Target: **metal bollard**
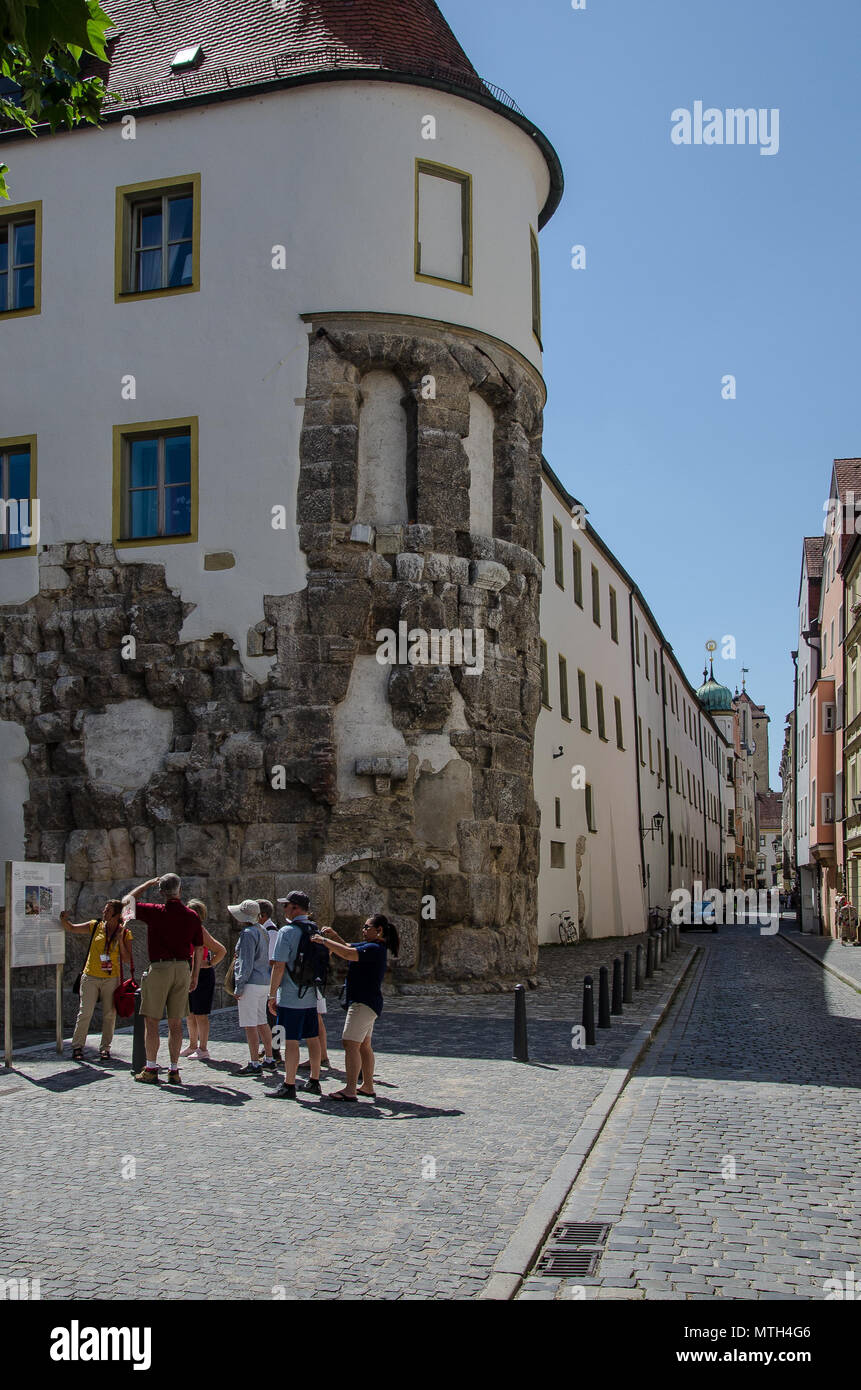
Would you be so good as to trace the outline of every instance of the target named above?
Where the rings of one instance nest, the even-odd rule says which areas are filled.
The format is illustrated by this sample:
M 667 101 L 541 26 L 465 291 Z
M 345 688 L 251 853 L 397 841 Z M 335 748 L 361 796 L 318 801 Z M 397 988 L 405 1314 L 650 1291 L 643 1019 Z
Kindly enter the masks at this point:
M 633 1003 L 632 984 L 632 960 L 630 950 L 625 950 L 623 957 L 623 1003 L 628 1004 Z
M 653 973 L 654 951 L 654 935 L 649 935 L 647 939 L 646 948 L 645 973 L 645 979 L 648 980 L 652 978 Z
M 609 977 L 607 967 L 601 965 L 599 973 L 599 1001 L 598 1028 L 611 1028 L 609 981 Z
M 665 944 L 664 928 L 662 926 L 657 933 L 657 964 L 659 969 L 665 958 L 665 952 L 664 948 Z
M 526 993 L 524 985 L 517 985 L 514 992 L 515 1002 L 513 1060 L 520 1062 L 528 1062 L 528 1048 L 526 1010 Z
M 635 989 L 640 990 L 643 986 L 643 953 L 642 944 L 638 943 L 636 948 L 635 965 Z
M 145 1030 L 144 1019 L 140 1012 L 141 1002 L 141 991 L 139 987 L 134 993 L 134 1013 L 132 1059 L 132 1074 L 135 1075 L 144 1069 L 146 1062 Z
M 585 1031 L 586 1042 L 587 1046 L 596 1045 L 594 1007 L 593 980 L 591 975 L 587 975 L 584 980 L 583 994 L 582 1025 Z
M 611 1013 L 618 1015 L 623 1013 L 622 996 L 622 968 L 620 959 L 616 957 L 613 962 L 612 985 L 612 998 Z

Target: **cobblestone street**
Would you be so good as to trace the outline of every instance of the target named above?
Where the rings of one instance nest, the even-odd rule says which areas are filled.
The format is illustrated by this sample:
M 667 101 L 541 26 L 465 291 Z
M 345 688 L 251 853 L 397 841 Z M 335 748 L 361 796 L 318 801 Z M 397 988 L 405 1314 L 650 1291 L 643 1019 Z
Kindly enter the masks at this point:
M 859 1278 L 861 1183 L 857 1160 L 861 1075 L 861 995 L 775 936 L 761 937 L 746 927 L 727 927 L 703 942 L 705 950 L 678 997 L 665 1027 L 616 1106 L 559 1219 L 613 1223 L 604 1254 L 593 1279 L 528 1279 L 522 1298 L 570 1297 L 577 1283 L 589 1298 L 642 1298 L 823 1299 L 827 1279 Z M 818 952 L 847 972 L 856 970 L 859 952 L 817 940 Z
M 588 1298 L 823 1298 L 823 1281 L 857 1268 L 861 1186 L 855 1161 L 859 1114 L 861 996 L 782 939 L 728 926 L 717 935 L 692 932 L 592 1050 L 571 1050 L 571 1027 L 580 1020 L 582 976 L 636 943 L 609 941 L 542 950 L 540 990 L 528 994 L 530 1065 L 511 1062 L 513 1002 L 510 995 L 388 998 L 378 1032 L 378 1102 L 343 1108 L 313 1097 L 277 1104 L 263 1100 L 264 1083 L 229 1075 L 246 1058 L 232 1011 L 214 1018 L 212 1063 L 185 1063 L 182 1090 L 148 1090 L 129 1081 L 130 1033 L 117 1035 L 115 1066 L 79 1065 L 46 1049 L 23 1055 L 0 1081 L 4 1148 L 0 1266 L 5 1276 L 39 1278 L 43 1298 L 353 1298 L 472 1298 L 493 1290 L 492 1276 L 510 1242 L 541 1248 L 541 1205 L 581 1134 L 616 1087 L 681 979 L 670 1013 L 617 1101 L 567 1200 L 564 1184 L 552 1209 L 564 1220 L 603 1220 L 613 1225 L 594 1279 L 526 1278 L 520 1298 L 567 1298 L 578 1283 Z M 342 1014 L 329 1013 L 332 1060 Z

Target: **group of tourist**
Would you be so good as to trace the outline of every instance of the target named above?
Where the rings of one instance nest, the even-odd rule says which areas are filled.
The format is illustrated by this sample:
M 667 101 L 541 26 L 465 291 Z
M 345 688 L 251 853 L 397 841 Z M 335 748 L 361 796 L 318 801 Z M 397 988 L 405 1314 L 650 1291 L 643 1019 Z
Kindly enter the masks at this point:
M 342 998 L 346 1012 L 343 1032 L 346 1084 L 326 1097 L 342 1103 L 357 1102 L 359 1096 L 375 1099 L 372 1033 L 383 1006 L 382 987 L 389 954 L 398 955 L 398 929 L 381 913 L 367 918 L 360 943 L 348 943 L 331 927 L 319 926 L 309 917 L 310 897 L 296 890 L 279 900 L 286 922 L 279 929 L 271 901 L 247 899 L 227 908 L 240 930 L 226 984 L 238 1004 L 238 1024 L 245 1034 L 250 1060 L 234 1074 L 262 1079 L 283 1064 L 284 1080 L 264 1095 L 274 1099 L 295 1099 L 301 1043 L 307 1045 L 309 1078 L 302 1090 L 321 1097 L 320 1068 L 328 1067 L 325 986 L 329 956 L 335 955 L 349 963 Z M 80 1009 L 72 1041 L 73 1058 L 80 1060 L 95 1005 L 102 1003 L 101 1060 L 109 1060 L 116 1016 L 112 1000 L 125 963 L 132 969 L 130 918 L 146 924 L 149 965 L 141 979 L 140 1013 L 144 1017 L 146 1064 L 134 1079 L 145 1084 L 159 1085 L 159 1024 L 167 1015 L 169 1064 L 167 1084 L 182 1085 L 178 1060 L 210 1061 L 209 1026 L 215 990 L 215 967 L 227 956 L 226 947 L 206 930 L 207 907 L 197 898 L 183 903 L 179 876 L 169 873 L 142 883 L 121 900 L 108 900 L 99 919 L 74 925 L 64 912 L 61 919 L 66 930 L 91 937 L 80 984 Z M 140 896 L 157 885 L 162 902 L 141 901 Z M 186 1018 L 189 1044 L 183 1051 L 182 1018 Z

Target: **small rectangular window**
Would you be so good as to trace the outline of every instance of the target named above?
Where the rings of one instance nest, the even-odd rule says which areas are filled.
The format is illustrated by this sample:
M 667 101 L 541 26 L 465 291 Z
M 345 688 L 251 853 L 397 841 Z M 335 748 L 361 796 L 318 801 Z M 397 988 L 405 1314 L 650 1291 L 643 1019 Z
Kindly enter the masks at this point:
M 591 570 L 592 600 L 592 611 L 593 621 L 599 628 L 601 624 L 600 607 L 600 586 L 599 573 L 596 567 L 592 565 Z
M 582 730 L 589 732 L 587 692 L 586 677 L 584 671 L 578 670 L 578 690 L 580 722 Z
M 116 242 L 115 297 L 117 301 L 195 291 L 199 290 L 200 228 L 200 175 L 194 175 L 121 187 L 116 190 Z
M 648 729 L 648 743 L 649 765 L 650 774 L 654 772 L 653 759 L 653 753 L 652 734 L 651 729 Z
M 828 824 L 833 823 L 834 819 L 834 798 L 833 794 L 825 793 L 822 798 L 822 817 L 823 823 Z
M 587 828 L 592 833 L 596 833 L 596 826 L 594 800 L 593 789 L 591 784 L 587 783 L 585 789 L 585 804 Z
M 539 508 L 537 542 L 536 556 L 543 567 L 545 561 L 544 537 L 543 524 L 544 517 L 543 508 L 543 502 L 539 502 Z
M 546 641 L 542 639 L 540 642 L 540 675 L 541 697 L 542 705 L 546 708 L 550 709 L 549 691 L 548 652 Z
M 114 542 L 120 545 L 193 541 L 197 539 L 197 419 L 193 418 L 114 428 Z
M 597 730 L 599 739 L 604 742 L 608 741 L 606 735 L 603 685 L 596 682 L 595 688 L 596 696 L 596 708 Z
M 560 842 L 550 841 L 550 868 L 565 869 L 565 842 Z
M 0 207 L 0 318 L 39 314 L 41 301 L 41 202 Z
M 656 768 L 658 779 L 658 785 L 660 786 L 662 782 L 662 773 L 663 769 L 662 754 L 662 747 L 660 739 L 657 739 L 656 744 Z
M 36 439 L 31 436 L 0 440 L 0 555 L 36 555 L 39 538 L 38 502 L 35 495 L 36 455 Z
M 563 550 L 563 535 L 561 526 L 557 519 L 553 517 L 553 541 L 555 581 L 560 588 L 564 589 Z
M 558 658 L 559 681 L 560 695 L 560 713 L 562 718 L 566 720 L 570 719 L 568 686 L 567 677 L 567 661 L 565 657 L 560 654 Z
M 617 748 L 624 751 L 622 712 L 621 700 L 617 697 L 614 697 L 614 707 Z
M 640 636 L 638 619 L 635 617 L 634 621 L 635 639 L 635 659 L 638 666 L 641 664 L 640 649 Z
M 541 346 L 541 295 L 540 272 L 540 256 L 538 238 L 534 231 L 530 226 L 531 287 L 532 313 L 532 331 Z
M 609 592 L 610 624 L 611 640 L 618 644 L 618 624 L 617 595 L 614 588 L 610 585 Z
M 561 812 L 561 799 L 557 796 L 554 800 L 555 820 L 555 824 L 556 828 L 561 828 L 562 823 Z
M 641 766 L 645 767 L 645 760 L 643 742 L 643 734 L 642 717 L 638 715 L 638 733 L 639 755 Z
M 659 667 L 657 650 L 653 652 L 654 668 L 654 681 L 656 690 L 660 693 L 659 676 Z
M 573 572 L 573 588 L 574 600 L 582 610 L 583 604 L 582 571 L 582 559 L 580 547 L 576 543 L 572 542 Z
M 418 280 L 470 292 L 472 288 L 472 197 L 471 176 L 466 172 L 424 160 L 416 160 L 415 257 L 415 275 Z
M 835 703 L 822 703 L 822 731 L 824 734 L 833 733 L 835 726 Z

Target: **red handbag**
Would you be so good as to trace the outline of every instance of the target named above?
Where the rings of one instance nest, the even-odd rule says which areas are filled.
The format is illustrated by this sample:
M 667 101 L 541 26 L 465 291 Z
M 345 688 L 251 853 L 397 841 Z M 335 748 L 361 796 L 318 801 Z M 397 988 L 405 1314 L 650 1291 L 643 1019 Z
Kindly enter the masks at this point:
M 120 981 L 115 990 L 113 998 L 114 1007 L 118 1016 L 123 1017 L 130 1017 L 134 1012 L 134 1004 L 135 994 L 138 988 L 134 978 L 133 954 L 130 947 L 131 967 L 131 973 L 128 979 L 123 980 L 123 963 L 120 955 L 119 963 Z

